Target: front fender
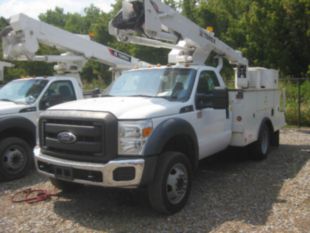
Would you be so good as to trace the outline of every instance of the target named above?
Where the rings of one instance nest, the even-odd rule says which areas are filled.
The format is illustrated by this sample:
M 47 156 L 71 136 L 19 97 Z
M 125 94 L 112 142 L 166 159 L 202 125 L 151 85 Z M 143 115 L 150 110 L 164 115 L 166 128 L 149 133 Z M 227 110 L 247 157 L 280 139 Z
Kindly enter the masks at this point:
M 193 144 L 193 154 L 194 158 L 198 163 L 198 153 L 199 153 L 197 137 L 195 131 L 189 122 L 185 121 L 184 119 L 178 118 L 173 118 L 165 121 L 159 124 L 154 131 L 148 141 L 145 147 L 144 152 L 145 156 L 155 155 L 160 154 L 163 150 L 168 141 L 174 137 L 183 135 L 189 137 Z
M 0 119 L 0 133 L 7 130 L 12 129 L 17 129 L 24 130 L 31 133 L 32 136 L 33 134 L 33 140 L 35 140 L 36 130 L 36 126 L 31 121 L 26 118 L 22 117 L 6 117 Z

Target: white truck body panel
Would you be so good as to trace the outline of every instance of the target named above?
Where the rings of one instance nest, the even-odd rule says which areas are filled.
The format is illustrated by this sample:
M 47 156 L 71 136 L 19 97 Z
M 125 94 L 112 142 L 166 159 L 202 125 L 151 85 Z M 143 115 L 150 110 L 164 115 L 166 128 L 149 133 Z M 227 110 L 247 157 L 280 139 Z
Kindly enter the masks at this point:
M 278 87 L 279 72 L 276 70 L 272 69 L 268 69 L 260 67 L 248 67 L 247 71 L 247 75 L 243 77 L 238 77 L 238 72 L 236 68 L 235 71 L 235 87 L 238 89 L 277 89 Z
M 242 99 L 237 99 L 238 91 L 231 91 L 229 95 L 231 111 L 233 120 L 232 121 L 232 130 L 233 136 L 230 144 L 233 146 L 244 146 L 249 144 L 257 140 L 260 125 L 263 119 L 266 118 L 270 119 L 273 125 L 274 131 L 277 131 L 285 125 L 285 121 L 284 112 L 281 111 L 280 106 L 280 101 L 281 91 L 274 89 L 270 89 L 266 90 L 262 89 L 254 90 L 256 89 L 248 90 L 250 89 L 242 91 L 243 95 Z M 238 121 L 238 117 L 242 119 L 241 121 Z

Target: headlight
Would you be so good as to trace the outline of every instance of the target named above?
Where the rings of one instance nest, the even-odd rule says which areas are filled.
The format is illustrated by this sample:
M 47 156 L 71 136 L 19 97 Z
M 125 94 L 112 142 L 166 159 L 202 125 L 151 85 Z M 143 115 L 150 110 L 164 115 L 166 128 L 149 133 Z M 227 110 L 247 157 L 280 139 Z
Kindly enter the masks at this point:
M 152 121 L 151 120 L 147 120 L 145 121 L 138 121 L 132 122 L 126 121 L 122 122 L 122 121 L 119 122 L 118 149 L 118 154 L 125 155 L 141 155 L 143 152 L 144 146 L 152 133 L 153 129 Z

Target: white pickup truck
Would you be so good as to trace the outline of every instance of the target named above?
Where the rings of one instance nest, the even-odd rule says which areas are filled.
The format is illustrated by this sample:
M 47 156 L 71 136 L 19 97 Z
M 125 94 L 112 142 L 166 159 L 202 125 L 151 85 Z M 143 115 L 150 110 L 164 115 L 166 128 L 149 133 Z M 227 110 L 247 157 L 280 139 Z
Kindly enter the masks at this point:
M 33 162 L 33 155 L 32 150 L 36 143 L 36 126 L 40 112 L 41 112 L 54 105 L 69 101 L 81 99 L 83 96 L 81 85 L 76 78 L 67 77 L 53 76 L 54 77 L 20 79 L 12 81 L 5 85 L 0 90 L 0 180 L 9 180 L 21 177 L 26 174 Z
M 249 159 L 265 159 L 272 145 L 279 146 L 279 130 L 285 123 L 284 114 L 280 106 L 280 92 L 277 88 L 277 71 L 260 68 L 249 68 L 249 88 L 228 91 L 217 68 L 205 66 L 185 65 L 177 65 L 133 70 L 123 73 L 107 90 L 106 97 L 77 101 L 54 106 L 41 114 L 39 126 L 40 146 L 35 148 L 35 162 L 39 172 L 49 177 L 54 185 L 64 190 L 69 190 L 82 184 L 106 187 L 129 188 L 146 187 L 151 204 L 156 210 L 166 213 L 176 212 L 184 206 L 190 192 L 192 174 L 201 159 L 223 150 L 229 146 L 250 147 Z

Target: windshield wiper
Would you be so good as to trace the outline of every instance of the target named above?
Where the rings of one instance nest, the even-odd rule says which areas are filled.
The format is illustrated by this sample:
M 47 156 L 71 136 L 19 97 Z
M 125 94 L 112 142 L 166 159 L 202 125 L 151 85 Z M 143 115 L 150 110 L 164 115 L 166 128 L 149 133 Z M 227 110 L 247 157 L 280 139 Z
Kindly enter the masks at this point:
M 145 95 L 141 95 L 143 94 L 139 95 L 131 95 L 127 97 L 142 97 L 151 98 L 155 98 L 155 96 Z
M 17 103 L 15 101 L 8 99 L 3 98 L 5 99 L 0 99 L 0 101 L 11 102 Z

